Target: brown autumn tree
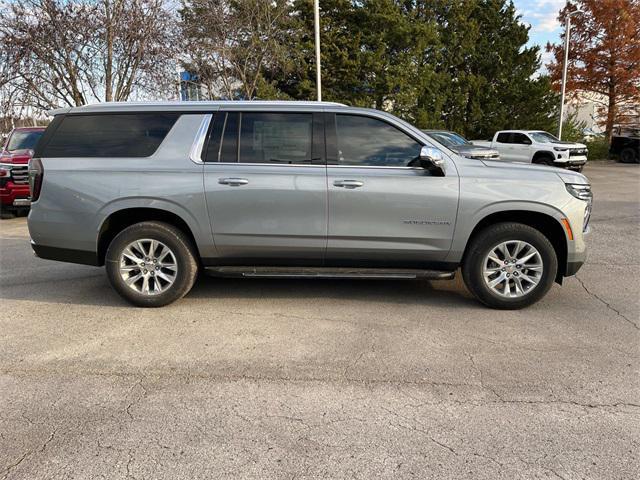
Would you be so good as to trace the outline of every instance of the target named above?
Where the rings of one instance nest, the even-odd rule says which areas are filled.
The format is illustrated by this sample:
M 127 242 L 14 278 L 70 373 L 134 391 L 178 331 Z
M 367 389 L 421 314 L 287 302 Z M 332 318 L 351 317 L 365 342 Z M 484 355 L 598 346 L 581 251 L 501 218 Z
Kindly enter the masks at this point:
M 567 81 L 567 91 L 570 96 L 574 96 L 581 92 L 591 92 L 604 97 L 601 108 L 605 118 L 606 137 L 610 137 L 614 123 L 624 123 L 633 111 L 637 113 L 640 103 L 640 0 L 575 0 L 569 3 L 561 10 L 558 18 L 564 24 L 567 14 L 579 8 L 582 12 L 572 16 Z M 564 42 L 557 44 L 547 44 L 547 51 L 553 52 L 553 60 L 547 66 L 556 87 L 560 90 L 564 52 Z

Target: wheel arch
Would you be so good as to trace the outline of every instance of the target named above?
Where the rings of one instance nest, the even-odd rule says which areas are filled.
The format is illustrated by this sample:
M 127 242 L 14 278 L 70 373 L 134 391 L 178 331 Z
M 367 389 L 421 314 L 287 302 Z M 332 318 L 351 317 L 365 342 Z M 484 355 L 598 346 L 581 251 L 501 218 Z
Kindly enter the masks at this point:
M 145 221 L 160 221 L 174 226 L 182 231 L 187 235 L 199 257 L 198 243 L 192 229 L 186 221 L 179 215 L 174 212 L 165 209 L 145 206 L 146 207 L 132 207 L 122 208 L 114 211 L 107 216 L 102 223 L 98 232 L 97 247 L 97 258 L 100 265 L 104 265 L 106 253 L 110 243 L 117 235 L 121 231 L 131 225 Z
M 559 220 L 550 214 L 538 211 L 513 209 L 515 210 L 504 210 L 490 213 L 485 216 L 475 225 L 468 238 L 462 258 L 461 264 L 463 263 L 468 251 L 470 245 L 475 237 L 483 230 L 489 226 L 506 222 L 513 222 L 527 225 L 541 232 L 550 242 L 555 250 L 558 261 L 558 270 L 556 278 L 556 282 L 561 283 L 566 273 L 568 252 L 567 235 L 564 228 Z
M 532 158 L 532 163 L 542 163 L 543 158 L 544 159 L 548 159 L 555 160 L 555 156 L 552 151 L 545 150 L 541 150 L 536 152 L 535 152 Z

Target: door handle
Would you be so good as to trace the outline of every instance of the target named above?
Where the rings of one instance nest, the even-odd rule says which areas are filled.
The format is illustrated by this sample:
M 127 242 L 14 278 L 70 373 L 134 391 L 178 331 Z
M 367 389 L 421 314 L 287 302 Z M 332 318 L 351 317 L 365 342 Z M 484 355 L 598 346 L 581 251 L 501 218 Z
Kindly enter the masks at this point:
M 233 186 L 238 186 L 245 185 L 249 183 L 248 179 L 242 178 L 220 178 L 218 182 L 219 184 Z
M 355 180 L 337 180 L 333 182 L 333 185 L 337 187 L 343 187 L 348 189 L 352 189 L 364 186 L 364 182 Z

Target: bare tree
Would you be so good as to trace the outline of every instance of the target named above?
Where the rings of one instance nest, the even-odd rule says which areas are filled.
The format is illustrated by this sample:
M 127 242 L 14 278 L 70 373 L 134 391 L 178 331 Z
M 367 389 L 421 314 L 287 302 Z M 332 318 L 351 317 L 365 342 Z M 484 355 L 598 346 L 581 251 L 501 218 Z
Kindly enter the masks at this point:
M 42 109 L 86 104 L 92 101 L 125 101 L 135 92 L 162 93 L 168 89 L 172 78 L 170 69 L 174 65 L 175 19 L 165 8 L 162 0 L 14 0 L 5 4 L 0 15 L 0 56 L 11 60 L 6 73 L 0 74 L 0 89 L 18 94 L 23 103 Z
M 173 85 L 176 54 L 179 50 L 178 39 L 176 32 L 176 19 L 172 13 L 166 9 L 163 0 L 102 0 L 98 16 L 99 35 L 104 41 L 100 43 L 99 64 L 95 70 L 104 72 L 105 100 L 127 100 L 136 87 L 152 93 Z
M 184 62 L 186 67 L 198 74 L 201 82 L 207 85 L 210 92 L 220 92 L 222 96 L 229 98 L 243 97 L 250 100 L 255 97 L 265 67 L 280 63 L 286 63 L 288 54 L 283 40 L 292 3 L 286 0 L 183 0 L 183 7 L 181 11 L 183 35 L 186 39 L 188 60 Z

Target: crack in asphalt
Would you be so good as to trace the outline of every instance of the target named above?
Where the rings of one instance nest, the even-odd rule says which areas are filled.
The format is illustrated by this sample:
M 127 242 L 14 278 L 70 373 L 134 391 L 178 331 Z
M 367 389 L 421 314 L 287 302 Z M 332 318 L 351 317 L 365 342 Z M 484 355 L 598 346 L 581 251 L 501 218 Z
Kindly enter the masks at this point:
M 366 350 L 362 350 L 351 363 L 347 364 L 342 375 L 346 378 L 344 379 L 348 378 L 347 375 L 349 370 L 356 366 L 358 362 L 362 359 L 366 352 Z
M 134 419 L 130 409 L 141 401 L 146 397 L 148 392 L 143 383 L 146 377 L 144 376 L 140 376 L 138 381 L 132 388 L 131 386 L 130 392 L 134 390 L 138 386 L 142 391 L 140 395 L 134 400 L 128 403 L 126 407 L 125 406 L 125 411 L 128 416 L 132 421 Z
M 27 450 L 18 460 L 12 464 L 8 465 L 4 470 L 2 480 L 6 480 L 14 469 L 20 465 L 21 465 L 23 461 L 32 455 L 37 452 L 34 450 Z M 56 434 L 56 430 L 54 430 L 49 436 L 38 450 L 39 453 L 43 453 L 49 444 L 54 438 Z
M 570 400 L 561 400 L 557 399 L 549 400 L 520 400 L 506 399 L 492 387 L 486 384 L 482 369 L 476 362 L 472 354 L 464 352 L 470 361 L 473 368 L 477 373 L 479 378 L 480 387 L 485 390 L 490 392 L 500 400 L 496 403 L 511 404 L 529 404 L 533 405 L 538 404 L 561 404 L 572 405 L 587 408 L 614 408 L 622 406 L 636 408 L 640 408 L 640 404 L 628 402 L 618 402 L 610 404 L 583 403 Z M 486 405 L 494 402 L 482 402 L 481 404 Z M 475 402 L 463 402 L 471 404 Z
M 504 468 L 504 464 L 500 462 L 496 459 L 488 455 L 476 452 L 463 452 L 453 448 L 452 446 L 444 442 L 433 437 L 429 431 L 423 428 L 419 428 L 415 425 L 406 425 L 399 423 L 394 425 L 403 429 L 419 432 L 423 434 L 433 443 L 445 450 L 456 456 L 473 456 L 485 459 L 495 464 L 500 468 Z M 397 417 L 407 420 L 411 419 L 385 408 L 382 409 Z
M 128 460 L 126 466 L 126 472 L 127 478 L 130 478 L 136 480 L 136 478 L 131 472 L 131 465 L 134 459 L 133 450 L 129 448 L 128 455 Z
M 472 367 L 478 375 L 481 388 L 490 392 L 498 398 L 501 402 L 505 402 L 504 401 L 503 397 L 499 394 L 491 387 L 485 384 L 484 379 L 483 372 L 481 368 L 477 365 L 474 358 L 472 354 L 467 352 L 464 352 L 470 361 Z
M 32 452 L 33 451 L 27 451 L 27 452 L 23 454 L 23 456 L 14 463 L 9 465 L 5 470 L 2 479 L 4 480 L 8 477 L 12 470 L 20 465 Z
M 596 294 L 590 291 L 582 279 L 575 275 L 576 280 L 580 283 L 583 288 L 588 295 L 594 298 L 604 305 L 609 309 L 614 312 L 620 317 L 633 326 L 636 330 L 640 330 L 640 327 L 633 321 L 627 317 L 609 303 Z
M 495 396 L 498 401 L 480 401 L 476 400 L 466 401 L 447 399 L 437 402 L 426 402 L 412 406 L 431 405 L 439 405 L 452 403 L 462 405 L 479 406 L 495 404 L 510 404 L 571 405 L 586 408 L 616 408 L 621 407 L 640 408 L 640 403 L 618 401 L 614 403 L 585 403 L 572 400 L 553 399 L 547 400 L 526 400 L 508 399 L 496 392 L 494 388 L 487 384 L 480 368 L 477 364 L 473 356 L 467 353 L 468 357 L 481 377 L 479 383 L 457 383 L 430 381 L 370 379 L 362 380 L 353 380 L 342 377 L 330 378 L 318 378 L 314 377 L 302 378 L 281 377 L 277 376 L 265 377 L 247 375 L 183 374 L 173 371 L 169 374 L 162 372 L 147 373 L 143 375 L 136 373 L 110 372 L 104 372 L 84 370 L 82 373 L 86 376 L 127 379 L 132 378 L 140 379 L 130 390 L 138 386 L 144 391 L 136 400 L 129 403 L 124 410 L 132 418 L 130 409 L 146 397 L 148 391 L 142 382 L 149 381 L 150 376 L 158 380 L 182 378 L 234 383 L 240 381 L 274 383 L 287 382 L 293 384 L 305 384 L 309 383 L 357 385 L 365 387 L 385 386 L 444 387 L 479 387 Z M 61 374 L 56 370 L 45 371 L 14 371 L 0 368 L 0 375 L 12 375 L 16 376 Z M 69 374 L 68 370 L 63 374 Z

